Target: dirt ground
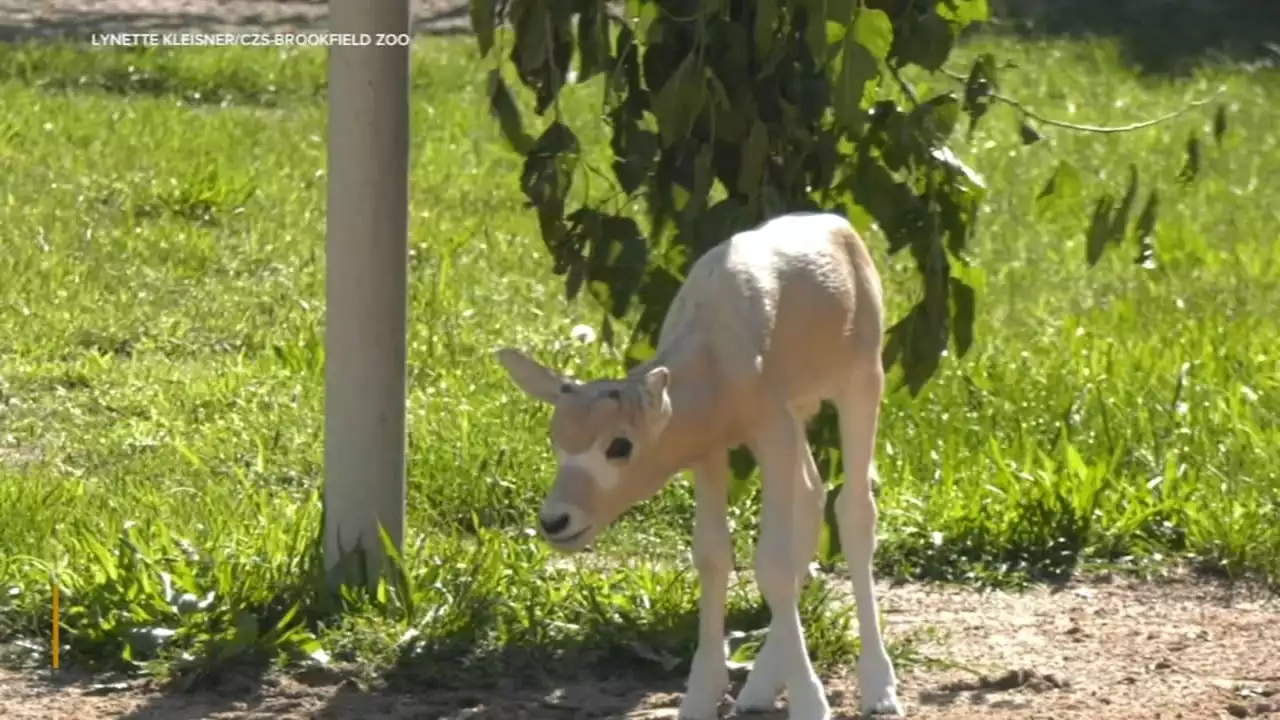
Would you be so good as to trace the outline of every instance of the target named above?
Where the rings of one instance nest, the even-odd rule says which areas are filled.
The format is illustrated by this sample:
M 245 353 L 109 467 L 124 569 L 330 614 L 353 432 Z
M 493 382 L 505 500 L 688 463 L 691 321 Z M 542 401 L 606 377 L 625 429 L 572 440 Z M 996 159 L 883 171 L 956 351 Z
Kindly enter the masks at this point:
M 886 634 L 926 637 L 918 647 L 922 656 L 946 663 L 946 668 L 919 666 L 900 672 L 900 691 L 909 718 L 950 719 L 989 717 L 1065 719 L 1280 717 L 1280 598 L 1255 590 L 1184 578 L 1154 583 L 1099 578 L 1058 588 L 1006 593 L 916 586 L 882 587 Z M 292 718 L 335 720 L 428 718 L 537 720 L 597 718 L 676 718 L 681 683 L 658 688 L 626 679 L 527 690 L 399 693 L 357 690 L 352 682 L 311 682 L 281 676 L 250 686 L 227 683 L 215 690 L 166 694 L 142 681 L 129 683 L 54 676 L 54 670 L 21 675 L 0 670 L 0 717 L 22 720 L 43 719 L 154 718 L 158 720 Z M 852 676 L 825 678 L 835 717 L 857 717 L 857 683 Z M 785 718 L 785 696 L 776 713 L 754 716 L 764 720 Z M 732 718 L 731 699 L 726 695 L 721 714 Z

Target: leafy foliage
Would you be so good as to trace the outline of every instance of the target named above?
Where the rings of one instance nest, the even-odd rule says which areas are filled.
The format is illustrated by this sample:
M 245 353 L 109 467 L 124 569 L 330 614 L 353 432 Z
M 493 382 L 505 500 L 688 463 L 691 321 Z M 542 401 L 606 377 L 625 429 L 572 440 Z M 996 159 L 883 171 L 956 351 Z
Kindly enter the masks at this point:
M 579 141 L 558 112 L 536 141 L 526 135 L 518 108 L 498 69 L 489 74 L 491 108 L 509 144 L 525 158 L 521 187 L 537 214 L 543 240 L 572 300 L 586 286 L 605 309 L 605 335 L 612 338 L 612 320 L 627 316 L 635 299 L 642 308 L 627 347 L 632 364 L 652 354 L 666 309 L 693 261 L 711 245 L 778 214 L 796 211 L 841 212 L 864 229 L 873 220 L 887 239 L 890 255 L 908 249 L 923 285 L 920 299 L 888 331 L 882 358 L 887 370 L 897 366 L 913 396 L 922 390 L 950 348 L 961 357 L 973 346 L 978 292 L 960 276 L 987 189 L 983 180 L 947 147 L 963 114 L 970 136 L 997 98 L 1022 111 L 1021 142 L 1032 145 L 1042 138 L 1027 108 L 997 93 L 997 59 L 985 52 L 974 61 L 959 93 L 945 91 L 921 100 L 900 73 L 910 65 L 951 74 L 943 68 L 964 28 L 990 17 L 986 0 L 761 0 L 629 0 L 624 19 L 610 15 L 603 0 L 472 0 L 472 21 L 483 56 L 495 50 L 495 20 L 508 11 L 516 38 L 506 57 L 535 97 L 534 113 L 545 114 L 569 80 L 576 50 L 578 81 L 606 74 L 603 114 L 611 129 L 613 198 L 569 206 L 575 175 L 584 161 Z M 1095 264 L 1106 247 L 1136 235 L 1139 264 L 1150 265 L 1158 199 L 1152 189 L 1133 233 L 1127 228 L 1138 197 L 1138 170 L 1132 166 L 1129 188 L 1120 202 L 1107 193 L 1098 199 L 1088 233 L 1088 263 Z M 835 443 L 830 409 L 820 416 L 813 439 L 828 462 Z M 1061 185 L 1076 191 L 1079 173 L 1066 163 L 1044 188 L 1040 197 L 1051 201 Z M 1183 181 L 1193 180 L 1200 168 L 1199 138 L 1189 139 Z M 643 197 L 647 232 L 624 210 Z M 1089 128 L 1048 120 L 1056 126 L 1104 132 L 1139 129 L 1167 117 L 1124 128 Z M 1226 131 L 1224 109 L 1214 120 L 1215 140 Z
M 691 263 L 712 244 L 785 211 L 840 211 L 864 226 L 869 215 L 886 235 L 892 254 L 908 248 L 923 280 L 923 298 L 888 331 L 885 365 L 899 365 L 912 392 L 919 392 L 952 342 L 960 355 L 972 346 L 975 290 L 952 272 L 973 234 L 986 187 L 946 146 L 962 114 L 968 114 L 971 132 L 986 111 L 995 81 L 994 59 L 985 55 L 974 65 L 962 97 L 948 91 L 918 102 L 909 88 L 905 105 L 886 96 L 886 80 L 907 64 L 940 70 L 963 28 L 988 16 L 986 0 L 945 0 L 936 3 L 744 0 L 630 2 L 626 21 L 611 16 L 602 0 L 514 0 L 500 9 L 493 0 L 473 0 L 472 21 L 483 54 L 495 49 L 495 19 L 506 9 L 516 38 L 507 56 L 522 83 L 535 93 L 534 113 L 545 114 L 567 82 L 576 50 L 578 80 L 607 74 L 603 111 L 612 132 L 614 198 L 609 202 L 568 207 L 574 176 L 582 159 L 577 136 L 557 117 L 535 141 L 526 137 L 516 104 L 497 69 L 489 77 L 492 110 L 512 148 L 526 157 L 521 187 L 536 211 L 544 241 L 572 298 L 587 286 L 613 319 L 627 316 L 635 300 L 643 307 L 629 343 L 629 359 L 636 362 L 652 352 L 664 312 Z M 648 234 L 623 209 L 642 196 Z

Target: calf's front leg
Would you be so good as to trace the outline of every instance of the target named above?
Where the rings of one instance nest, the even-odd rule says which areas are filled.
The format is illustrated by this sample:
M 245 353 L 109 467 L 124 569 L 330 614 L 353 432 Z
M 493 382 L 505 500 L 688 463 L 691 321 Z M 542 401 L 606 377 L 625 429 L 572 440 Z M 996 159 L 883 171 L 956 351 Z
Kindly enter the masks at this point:
M 796 420 L 793 431 L 800 451 L 800 463 L 796 469 L 796 494 L 793 500 L 794 539 L 793 544 L 793 570 L 796 576 L 797 587 L 802 590 L 808 577 L 808 569 L 818 546 L 822 526 L 826 491 L 807 441 L 803 425 Z M 785 684 L 783 660 L 778 654 L 782 644 L 772 639 L 781 633 L 770 632 L 759 652 L 746 682 L 736 698 L 736 709 L 740 712 L 758 712 L 772 709 Z
M 687 683 L 687 691 L 679 710 L 680 717 L 692 720 L 706 720 L 717 717 L 719 704 L 730 684 L 725 645 L 725 616 L 729 573 L 732 569 L 733 551 L 727 516 L 727 495 L 730 474 L 727 453 L 719 453 L 694 467 L 695 497 L 696 506 L 693 539 L 693 559 L 700 579 L 699 621 L 698 642 Z
M 788 695 L 789 716 L 794 720 L 828 720 L 830 713 L 823 686 L 809 659 L 798 607 L 800 581 L 796 559 L 803 551 L 796 544 L 807 543 L 807 533 L 800 530 L 796 522 L 796 502 L 802 502 L 803 474 L 799 472 L 804 439 L 795 432 L 796 421 L 788 412 L 779 412 L 764 434 L 753 443 L 752 449 L 762 468 L 762 499 L 760 536 L 756 551 L 755 566 L 757 585 L 771 612 L 769 631 L 762 659 L 777 667 L 757 667 L 752 674 L 759 673 L 755 688 L 739 695 L 738 704 L 742 710 L 754 710 L 759 698 L 751 696 L 759 691 L 761 697 L 772 694 L 772 683 L 780 680 Z

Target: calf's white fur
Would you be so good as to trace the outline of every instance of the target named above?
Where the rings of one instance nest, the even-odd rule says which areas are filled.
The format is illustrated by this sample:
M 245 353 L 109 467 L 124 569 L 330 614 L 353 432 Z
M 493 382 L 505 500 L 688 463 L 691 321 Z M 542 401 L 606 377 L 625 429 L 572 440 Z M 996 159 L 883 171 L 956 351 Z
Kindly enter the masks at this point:
M 885 380 L 880 360 L 883 330 L 882 283 L 867 248 L 847 221 L 833 214 L 793 214 L 778 217 L 720 243 L 696 260 L 664 319 L 656 355 L 623 378 L 575 382 L 508 347 L 497 354 L 516 385 L 530 396 L 554 405 L 550 430 L 559 470 L 539 515 L 544 538 L 564 553 L 581 550 L 628 507 L 652 496 L 679 470 L 693 469 L 696 501 L 693 555 L 701 586 L 698 642 L 679 715 L 693 719 L 713 718 L 729 685 L 724 632 L 727 585 L 734 558 L 727 520 L 728 450 L 745 443 L 762 467 L 762 525 L 754 559 L 757 584 L 773 616 L 765 643 L 735 703 L 739 711 L 765 710 L 785 687 L 792 719 L 825 720 L 831 715 L 823 687 L 808 659 L 797 599 L 818 542 L 826 491 L 805 438 L 804 427 L 824 399 L 832 400 L 839 413 L 846 482 L 836 502 L 839 535 L 853 581 L 862 651 L 858 666 L 862 711 L 901 716 L 894 670 L 882 640 L 871 563 L 876 544 L 874 443 Z

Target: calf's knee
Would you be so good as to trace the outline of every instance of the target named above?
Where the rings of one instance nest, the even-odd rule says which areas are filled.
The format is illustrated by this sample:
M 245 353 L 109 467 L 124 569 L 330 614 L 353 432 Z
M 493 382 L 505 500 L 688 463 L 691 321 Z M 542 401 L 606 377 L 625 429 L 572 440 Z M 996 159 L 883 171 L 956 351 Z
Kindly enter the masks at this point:
M 796 577 L 789 546 L 783 547 L 772 547 L 763 542 L 756 552 L 755 563 L 756 581 L 762 596 L 771 608 L 794 601 L 796 589 L 795 585 Z
M 693 545 L 693 560 L 696 570 L 702 574 L 724 574 L 730 571 L 732 563 L 732 541 L 726 532 L 706 531 L 702 533 L 695 533 Z

